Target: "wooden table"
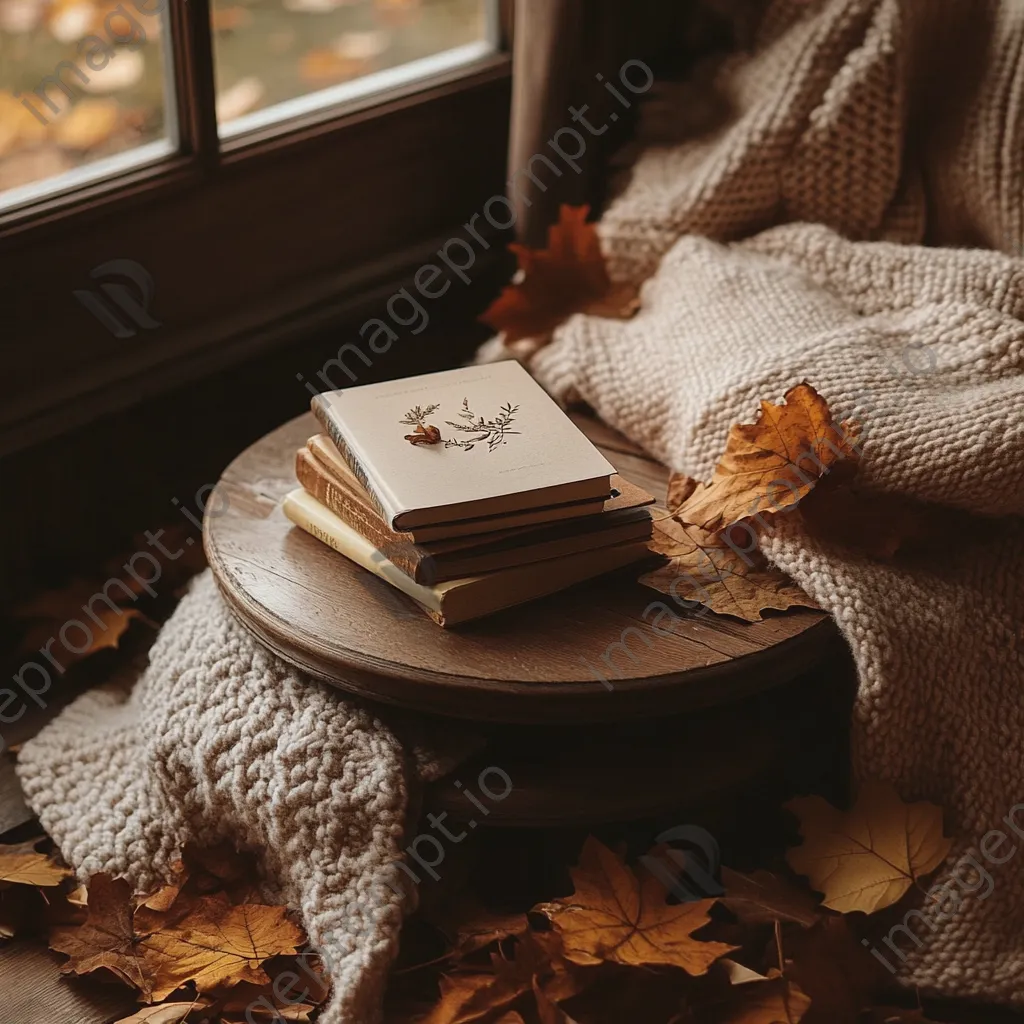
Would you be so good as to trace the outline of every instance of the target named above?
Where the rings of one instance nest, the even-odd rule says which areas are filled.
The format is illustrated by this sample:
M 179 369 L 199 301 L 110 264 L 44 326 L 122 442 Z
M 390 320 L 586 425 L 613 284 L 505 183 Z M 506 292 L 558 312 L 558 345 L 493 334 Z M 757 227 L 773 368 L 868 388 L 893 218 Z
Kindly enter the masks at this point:
M 281 497 L 296 485 L 293 469 L 294 453 L 318 427 L 309 414 L 284 425 L 241 454 L 227 469 L 206 507 L 205 542 L 208 558 L 226 599 L 245 626 L 267 647 L 308 673 L 363 697 L 433 714 L 483 721 L 531 723 L 620 721 L 628 717 L 649 717 L 720 704 L 790 680 L 817 662 L 836 638 L 832 621 L 820 612 L 798 609 L 754 623 L 678 608 L 672 635 L 656 632 L 643 612 L 654 602 L 672 600 L 636 583 L 637 569 L 628 569 L 453 630 L 439 629 L 409 598 L 291 525 L 279 509 Z M 577 421 L 622 474 L 663 500 L 668 472 L 622 436 L 593 420 L 580 417 Z
M 467 720 L 489 740 L 484 754 L 452 779 L 435 786 L 427 803 L 468 818 L 473 811 L 457 781 L 469 786 L 480 768 L 497 763 L 514 779 L 514 792 L 496 808 L 488 824 L 532 825 L 620 820 L 718 798 L 769 772 L 792 742 L 781 723 L 772 719 L 776 689 L 822 664 L 837 648 L 837 632 L 828 616 L 803 608 L 750 624 L 708 613 L 679 609 L 671 634 L 656 633 L 643 613 L 653 602 L 670 599 L 636 583 L 636 567 L 452 630 L 442 630 L 406 596 L 291 525 L 279 509 L 282 496 L 295 487 L 294 453 L 319 428 L 310 414 L 286 424 L 241 454 L 227 469 L 207 505 L 204 546 L 223 594 L 242 623 L 265 646 L 312 675 L 360 697 L 434 716 Z M 575 419 L 623 475 L 663 499 L 668 471 L 622 436 L 589 417 Z

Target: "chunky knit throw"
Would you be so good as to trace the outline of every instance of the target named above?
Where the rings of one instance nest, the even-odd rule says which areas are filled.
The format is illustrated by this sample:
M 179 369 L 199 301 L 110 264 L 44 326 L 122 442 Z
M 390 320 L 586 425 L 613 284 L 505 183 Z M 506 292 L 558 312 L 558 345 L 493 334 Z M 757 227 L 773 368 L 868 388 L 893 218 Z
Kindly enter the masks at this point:
M 769 557 L 833 614 L 851 646 L 860 679 L 852 727 L 857 776 L 890 780 L 907 800 L 926 798 L 944 806 L 957 845 L 919 911 L 880 935 L 875 951 L 900 975 L 928 990 L 1024 1004 L 1024 527 L 1024 396 L 1024 4 L 1010 0 L 778 0 L 764 12 L 751 50 L 697 75 L 713 96 L 690 84 L 657 99 L 645 149 L 598 229 L 615 276 L 645 282 L 640 313 L 629 323 L 576 315 L 529 362 L 536 376 L 558 396 L 584 398 L 604 418 L 678 470 L 708 480 L 733 422 L 752 422 L 760 398 L 778 401 L 789 387 L 806 379 L 822 393 L 839 419 L 855 418 L 865 429 L 860 479 L 873 487 L 978 513 L 976 529 L 951 536 L 943 553 L 888 565 L 814 540 L 784 514 L 761 542 Z M 694 134 L 693 110 L 720 112 L 721 121 Z
M 167 878 L 186 841 L 212 846 L 223 839 L 259 853 L 266 876 L 266 897 L 298 909 L 310 940 L 329 970 L 334 992 L 320 1019 L 327 1024 L 361 1024 L 378 1019 L 387 971 L 395 954 L 403 914 L 415 904 L 415 890 L 398 869 L 409 801 L 408 780 L 436 778 L 455 761 L 407 738 L 408 753 L 392 727 L 368 710 L 298 672 L 256 644 L 227 609 L 208 571 L 195 582 L 152 647 L 149 666 L 130 694 L 98 689 L 78 699 L 22 750 L 18 770 L 27 799 L 69 863 L 83 879 L 99 871 L 126 877 L 139 889 L 150 890 Z M 465 752 L 466 743 L 445 735 L 443 746 Z

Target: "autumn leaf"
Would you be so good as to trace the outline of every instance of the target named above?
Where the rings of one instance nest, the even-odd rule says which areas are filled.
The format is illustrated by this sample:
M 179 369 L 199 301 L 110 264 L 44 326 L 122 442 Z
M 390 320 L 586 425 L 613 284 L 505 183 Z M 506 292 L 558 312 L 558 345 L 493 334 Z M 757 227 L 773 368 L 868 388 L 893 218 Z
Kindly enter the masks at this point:
M 43 887 L 57 886 L 66 878 L 70 877 L 72 873 L 68 868 L 58 864 L 47 855 L 23 847 L 8 847 L 0 846 L 0 884 L 16 884 Z
M 725 451 L 709 484 L 697 489 L 674 514 L 683 521 L 713 531 L 760 514 L 780 512 L 795 505 L 810 492 L 819 479 L 843 462 L 852 469 L 856 462 L 857 429 L 851 424 L 836 424 L 832 422 L 826 401 L 805 381 L 786 392 L 784 404 L 776 405 L 763 400 L 757 420 L 752 424 L 735 424 L 730 430 Z
M 483 974 L 455 974 L 442 977 L 440 982 L 441 998 L 421 1024 L 466 1024 L 483 1019 L 497 1011 L 509 1008 L 518 998 L 531 989 L 535 963 L 532 957 L 517 956 L 514 960 L 507 960 L 499 954 L 491 954 L 491 972 Z M 524 947 L 518 946 L 516 952 L 521 955 Z
M 146 1007 L 131 1015 L 116 1022 L 116 1024 L 183 1024 L 189 1014 L 198 1005 L 193 1001 L 167 1003 Z
M 764 870 L 757 870 L 748 875 L 723 867 L 721 877 L 725 893 L 718 901 L 733 912 L 743 923 L 751 925 L 766 924 L 776 921 L 796 923 L 804 927 L 811 927 L 822 917 L 817 904 L 810 894 L 782 877 Z
M 439 443 L 442 439 L 439 428 L 433 425 L 428 425 L 418 424 L 412 434 L 404 435 L 405 440 L 409 441 L 412 445 L 433 445 Z
M 641 881 L 613 852 L 592 837 L 588 837 L 581 851 L 579 865 L 571 873 L 575 888 L 573 896 L 533 908 L 548 917 L 562 938 L 566 958 L 577 964 L 592 965 L 607 961 L 633 966 L 664 964 L 679 967 L 691 975 L 704 975 L 715 960 L 734 948 L 722 943 L 696 940 L 691 934 L 710 921 L 708 911 L 715 901 L 711 899 L 670 905 L 666 901 L 666 891 L 661 882 L 649 874 Z
M 464 898 L 452 905 L 450 900 L 444 907 L 443 916 L 435 915 L 431 920 L 452 942 L 456 956 L 465 957 L 497 941 L 512 937 L 520 937 L 527 932 L 529 925 L 526 915 L 522 913 L 508 913 L 492 911 L 470 898 Z
M 784 941 L 785 975 L 810 997 L 812 1007 L 803 1024 L 862 1024 L 862 1014 L 892 987 L 892 980 L 881 963 L 875 959 L 851 930 L 848 918 L 828 914 L 812 928 L 788 933 Z
M 655 522 L 650 549 L 670 559 L 667 563 L 640 576 L 638 582 L 680 600 L 696 602 L 717 613 L 748 621 L 761 621 L 764 609 L 785 610 L 794 606 L 818 608 L 817 604 L 788 576 L 763 564 L 763 558 L 755 551 L 742 556 L 745 546 L 729 547 L 724 534 L 716 534 L 667 517 Z
M 890 784 L 870 781 L 863 786 L 852 809 L 841 812 L 817 796 L 792 799 L 786 806 L 798 816 L 804 844 L 787 852 L 787 860 L 795 872 L 807 876 L 813 888 L 824 894 L 823 905 L 844 913 L 859 911 L 870 914 L 898 901 L 912 884 L 936 870 L 948 854 L 953 842 L 942 835 L 942 809 L 927 802 L 905 804 Z
M 575 313 L 622 319 L 631 317 L 639 306 L 637 291 L 633 286 L 613 283 L 609 276 L 594 225 L 585 221 L 590 207 L 562 205 L 558 222 L 549 228 L 548 249 L 536 250 L 515 243 L 508 247 L 518 259 L 519 279 L 507 286 L 480 318 L 503 335 L 506 345 L 527 338 L 546 339 L 559 324 Z
M 172 899 L 167 914 L 147 906 L 144 899 L 134 897 L 127 881 L 100 874 L 89 880 L 88 911 L 84 925 L 56 928 L 51 935 L 50 947 L 71 957 L 63 969 L 64 973 L 86 974 L 104 967 L 138 990 L 146 1002 L 158 1002 L 189 981 L 200 991 L 246 981 L 261 985 L 271 980 L 260 966 L 263 961 L 278 955 L 294 953 L 303 941 L 303 932 L 288 919 L 286 908 L 246 904 L 233 906 L 223 893 L 188 900 L 186 914 L 180 915 Z M 164 906 L 169 900 L 161 898 L 155 905 Z
M 148 933 L 136 930 L 131 887 L 125 879 L 114 879 L 105 874 L 98 874 L 89 879 L 88 917 L 82 926 L 57 928 L 50 934 L 51 949 L 67 954 L 71 959 L 62 969 L 62 973 L 87 974 L 104 967 L 139 991 L 146 1001 L 153 1001 L 153 967 L 145 958 L 142 946 Z
M 799 1024 L 811 1006 L 811 1000 L 799 987 L 782 977 L 776 977 L 769 980 L 748 983 L 737 986 L 734 997 L 720 1009 L 720 1014 L 715 1019 L 718 1024 Z
M 560 1007 L 557 1002 L 542 987 L 536 977 L 533 978 L 532 987 L 538 1015 L 541 1024 L 576 1024 L 575 1020 Z
M 295 953 L 304 940 L 302 930 L 288 919 L 286 908 L 257 905 L 232 905 L 221 895 L 201 898 L 187 917 L 169 928 L 152 933 L 144 942 L 144 956 L 153 969 L 153 999 L 162 999 L 187 982 L 193 982 L 201 993 L 221 984 L 232 984 L 244 981 L 261 984 L 270 980 L 260 965 L 273 956 Z
M 101 587 L 82 579 L 75 579 L 66 587 L 40 594 L 16 610 L 16 618 L 32 622 L 19 647 L 23 653 L 40 650 L 70 620 L 76 620 L 84 625 L 85 633 L 76 629 L 70 635 L 77 648 L 73 652 L 65 646 L 60 655 L 64 668 L 104 649 L 116 649 L 133 619 L 148 621 L 136 607 L 122 608 L 115 601 L 95 599 L 104 592 Z M 127 595 L 129 584 L 110 592 L 117 598 Z

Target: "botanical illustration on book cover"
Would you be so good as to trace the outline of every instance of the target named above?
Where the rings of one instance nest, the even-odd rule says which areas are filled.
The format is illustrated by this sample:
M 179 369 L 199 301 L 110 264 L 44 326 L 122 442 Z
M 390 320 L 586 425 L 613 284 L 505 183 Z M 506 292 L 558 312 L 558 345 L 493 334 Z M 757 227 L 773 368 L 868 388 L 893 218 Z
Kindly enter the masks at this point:
M 472 435 L 461 440 L 453 438 L 444 439 L 438 426 L 426 423 L 427 418 L 440 409 L 440 404 L 430 404 L 424 407 L 416 406 L 409 410 L 399 422 L 404 425 L 415 426 L 415 433 L 404 435 L 406 441 L 414 445 L 434 445 L 443 442 L 445 448 L 458 448 L 464 451 L 469 451 L 479 444 L 486 444 L 489 453 L 508 443 L 509 436 L 518 435 L 522 431 L 511 429 L 520 406 L 507 402 L 501 405 L 498 413 L 491 420 L 476 414 L 470 409 L 468 398 L 464 398 L 458 417 L 461 422 L 446 420 L 445 423 L 459 433 Z

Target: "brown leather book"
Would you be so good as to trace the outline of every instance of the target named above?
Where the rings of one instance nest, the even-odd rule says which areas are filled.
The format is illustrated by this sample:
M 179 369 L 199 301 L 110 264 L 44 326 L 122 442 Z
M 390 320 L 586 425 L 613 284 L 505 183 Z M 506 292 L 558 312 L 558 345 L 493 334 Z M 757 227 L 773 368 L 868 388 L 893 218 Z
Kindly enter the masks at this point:
M 350 527 L 373 544 L 392 563 L 417 583 L 428 585 L 621 544 L 646 542 L 653 528 L 647 506 L 655 501 L 651 495 L 617 476 L 612 479 L 615 495 L 603 503 L 604 511 L 582 517 L 511 527 L 501 530 L 422 543 L 412 542 L 408 533 L 392 531 L 377 512 L 364 488 L 351 475 L 346 479 L 314 454 L 309 445 L 296 453 L 296 475 L 303 488 Z

